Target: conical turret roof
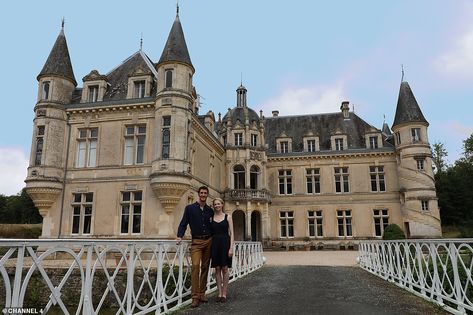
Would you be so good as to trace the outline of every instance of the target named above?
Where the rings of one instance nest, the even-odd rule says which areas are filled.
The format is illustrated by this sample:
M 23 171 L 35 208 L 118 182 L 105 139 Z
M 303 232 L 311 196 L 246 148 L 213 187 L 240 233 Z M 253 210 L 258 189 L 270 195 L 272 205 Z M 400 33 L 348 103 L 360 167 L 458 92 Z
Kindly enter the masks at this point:
M 423 114 L 408 83 L 404 81 L 401 83 L 397 105 L 393 128 L 398 125 L 405 123 L 414 122 L 428 123 Z
M 177 12 L 176 18 L 170 31 L 165 47 L 163 51 L 160 59 L 158 63 L 159 64 L 166 62 L 171 61 L 181 62 L 190 65 L 193 69 L 193 67 L 187 47 L 181 23 L 179 18 L 179 14 Z
M 42 76 L 55 75 L 63 77 L 70 80 L 77 86 L 69 54 L 66 38 L 64 32 L 64 27 L 62 26 L 61 30 L 51 51 L 46 62 L 41 71 L 37 77 L 38 81 Z

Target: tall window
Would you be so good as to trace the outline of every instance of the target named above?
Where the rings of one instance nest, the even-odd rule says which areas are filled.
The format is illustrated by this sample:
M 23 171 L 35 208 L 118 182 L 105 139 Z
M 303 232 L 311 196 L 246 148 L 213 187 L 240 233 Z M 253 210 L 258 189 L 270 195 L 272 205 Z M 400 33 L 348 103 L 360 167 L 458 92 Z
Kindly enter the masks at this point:
M 234 138 L 235 142 L 235 146 L 242 146 L 243 144 L 243 134 L 241 133 L 236 133 L 234 134 L 235 140 Z
M 309 194 L 320 193 L 320 171 L 317 167 L 317 169 L 306 169 L 307 193 Z
M 121 207 L 121 221 L 120 234 L 129 234 L 131 230 L 131 234 L 137 234 L 141 233 L 142 206 L 142 191 L 136 191 L 132 192 L 122 192 Z
M 79 134 L 77 140 L 77 146 L 76 167 L 80 168 L 83 167 L 96 167 L 97 144 L 98 128 L 91 128 L 89 129 L 80 129 Z
M 170 150 L 170 132 L 171 120 L 171 116 L 163 116 L 162 140 L 162 157 L 163 159 L 167 159 L 169 158 Z
M 92 85 L 94 86 L 89 86 L 88 89 L 89 94 L 88 95 L 88 102 L 97 102 L 98 98 L 98 92 L 99 88 L 98 85 Z
M 338 236 L 341 237 L 349 237 L 353 236 L 352 231 L 352 221 L 351 210 L 337 210 L 337 216 L 338 232 Z
M 225 135 L 223 136 L 222 137 L 224 147 L 225 146 L 227 145 L 227 136 Z
M 429 211 L 429 201 L 427 200 L 421 200 L 421 207 L 422 211 Z
M 233 170 L 234 180 L 234 189 L 244 189 L 246 185 L 245 184 L 245 170 L 243 166 L 241 165 L 236 165 Z
M 279 183 L 279 194 L 283 195 L 292 194 L 292 171 L 290 170 L 280 170 L 278 171 Z
M 280 221 L 280 234 L 281 238 L 289 238 L 294 237 L 294 215 L 293 211 L 282 211 L 279 213 Z
M 371 149 L 377 149 L 378 147 L 378 137 L 376 136 L 373 136 L 369 137 L 369 144 Z
M 280 152 L 283 153 L 288 153 L 289 151 L 289 142 L 287 141 L 281 141 L 280 144 Z
M 384 170 L 384 166 L 370 166 L 371 187 L 372 192 L 373 191 L 385 191 L 386 189 L 385 185 Z
M 167 88 L 171 88 L 172 86 L 173 75 L 173 71 L 169 69 L 165 71 L 165 87 Z
M 86 235 L 91 233 L 91 226 L 93 207 L 93 193 L 74 193 L 73 195 L 72 210 L 73 208 L 72 229 L 72 234 L 79 234 Z
M 307 141 L 307 151 L 310 152 L 315 152 L 316 150 L 316 140 L 312 139 L 308 140 Z
M 42 100 L 48 100 L 50 95 L 50 81 L 44 81 L 42 84 Z
M 388 226 L 389 222 L 388 210 L 386 209 L 375 209 L 373 210 L 373 214 L 375 229 L 375 236 L 383 236 L 385 228 Z
M 309 237 L 323 237 L 323 221 L 322 210 L 317 210 L 319 211 L 308 211 L 308 219 Z
M 135 81 L 134 84 L 134 97 L 137 98 L 143 98 L 145 95 L 145 81 L 143 80 L 139 80 L 141 81 Z
M 251 134 L 251 146 L 256 147 L 257 145 L 257 134 Z
M 336 192 L 341 193 L 345 193 L 349 192 L 349 180 L 348 167 L 336 167 L 335 170 L 335 178 Z
M 343 143 L 343 138 L 335 138 L 335 150 L 339 151 L 344 150 Z
M 37 126 L 37 131 L 35 149 L 35 160 L 34 165 L 38 166 L 42 164 L 42 157 L 44 142 L 44 140 L 45 126 Z
M 253 189 L 258 189 L 258 178 L 260 173 L 260 169 L 258 166 L 254 165 L 250 167 L 250 188 Z
M 144 152 L 146 129 L 146 125 L 133 125 L 125 127 L 125 142 L 124 163 L 125 165 L 140 164 L 144 163 Z
M 417 170 L 422 171 L 424 170 L 424 165 L 425 159 L 422 157 L 420 157 L 415 159 L 416 161 Z
M 401 137 L 400 132 L 396 132 L 395 134 L 397 143 L 399 146 L 401 143 Z
M 412 142 L 419 142 L 421 140 L 420 133 L 420 128 L 411 128 L 411 134 Z

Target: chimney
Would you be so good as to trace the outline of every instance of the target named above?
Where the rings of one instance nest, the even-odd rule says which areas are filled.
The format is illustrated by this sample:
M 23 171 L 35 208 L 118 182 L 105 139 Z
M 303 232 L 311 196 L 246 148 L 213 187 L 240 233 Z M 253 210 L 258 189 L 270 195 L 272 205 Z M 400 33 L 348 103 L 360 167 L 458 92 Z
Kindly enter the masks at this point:
M 349 119 L 349 101 L 343 101 L 341 104 L 340 108 L 342 112 L 343 116 L 345 119 Z
M 273 117 L 278 117 L 279 113 L 279 111 L 277 110 L 273 110 L 272 113 Z

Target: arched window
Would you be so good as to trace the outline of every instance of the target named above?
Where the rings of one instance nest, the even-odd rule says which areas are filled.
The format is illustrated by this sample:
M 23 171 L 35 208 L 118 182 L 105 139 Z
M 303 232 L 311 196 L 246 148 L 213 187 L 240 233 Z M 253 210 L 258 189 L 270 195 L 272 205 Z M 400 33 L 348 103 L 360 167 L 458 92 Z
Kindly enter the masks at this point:
M 250 167 L 250 188 L 253 189 L 258 189 L 258 178 L 260 173 L 260 169 L 258 166 L 254 165 Z
M 234 182 L 234 189 L 244 189 L 245 187 L 245 170 L 243 166 L 241 165 L 237 165 L 233 168 Z
M 165 73 L 165 86 L 166 88 L 170 88 L 172 87 L 173 71 L 171 70 L 166 70 Z

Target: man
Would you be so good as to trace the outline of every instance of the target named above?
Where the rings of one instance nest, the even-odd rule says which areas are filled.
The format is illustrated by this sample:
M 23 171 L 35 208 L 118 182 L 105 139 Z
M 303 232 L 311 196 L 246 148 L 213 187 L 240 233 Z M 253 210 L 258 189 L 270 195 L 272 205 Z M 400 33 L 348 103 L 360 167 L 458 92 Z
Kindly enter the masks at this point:
M 180 244 L 189 223 L 192 236 L 191 251 L 191 259 L 192 263 L 191 280 L 192 302 L 191 307 L 198 307 L 200 303 L 207 303 L 208 299 L 205 295 L 211 252 L 211 223 L 213 216 L 213 211 L 206 203 L 209 192 L 207 187 L 203 186 L 198 189 L 198 196 L 199 198 L 197 202 L 186 206 L 184 213 L 178 228 L 176 243 Z

